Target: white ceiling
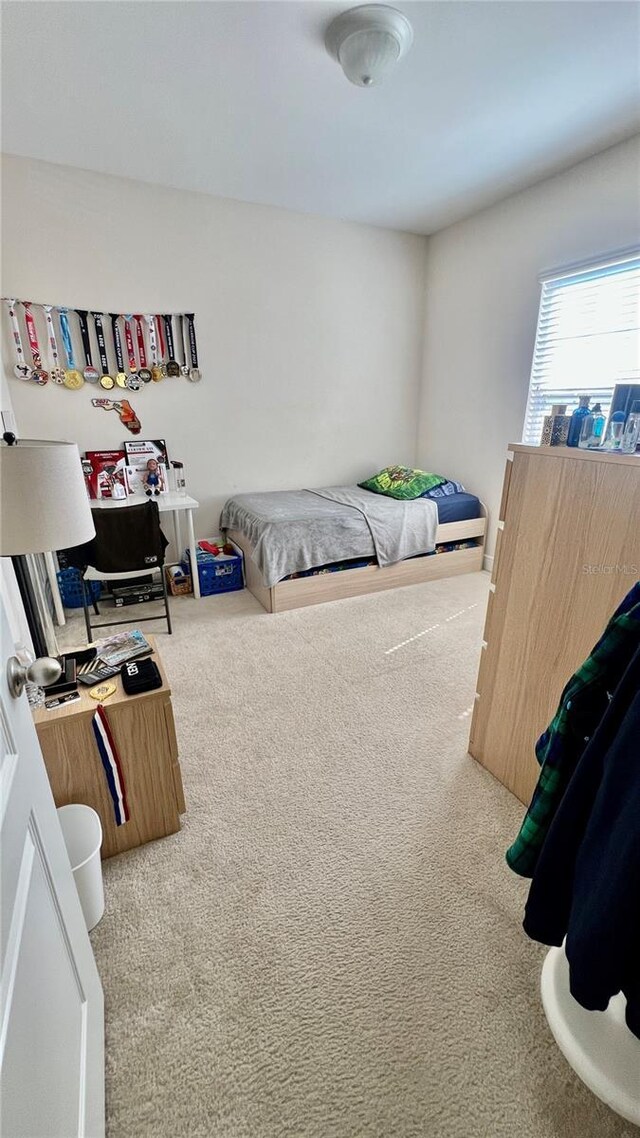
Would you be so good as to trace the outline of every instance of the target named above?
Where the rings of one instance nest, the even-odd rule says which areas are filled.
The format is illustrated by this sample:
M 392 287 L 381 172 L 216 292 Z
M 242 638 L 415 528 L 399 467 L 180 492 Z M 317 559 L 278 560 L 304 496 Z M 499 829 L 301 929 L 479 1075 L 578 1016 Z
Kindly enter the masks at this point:
M 322 45 L 325 26 L 349 1 L 192 2 L 99 0 L 14 2 L 3 3 L 3 147 L 5 151 L 191 190 L 424 233 L 440 227 L 636 132 L 640 126 L 639 5 L 615 0 L 512 0 L 400 1 L 416 32 L 412 51 L 382 86 L 367 91 L 350 85 Z

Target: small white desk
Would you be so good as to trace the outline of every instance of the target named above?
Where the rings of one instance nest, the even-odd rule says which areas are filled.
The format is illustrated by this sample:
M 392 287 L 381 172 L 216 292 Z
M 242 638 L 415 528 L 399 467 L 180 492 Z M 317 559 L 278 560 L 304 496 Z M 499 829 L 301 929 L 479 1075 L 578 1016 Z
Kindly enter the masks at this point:
M 156 501 L 160 513 L 172 512 L 176 545 L 179 555 L 182 548 L 180 513 L 184 512 L 186 516 L 188 543 L 191 558 L 193 594 L 195 598 L 200 599 L 199 573 L 192 568 L 197 565 L 196 546 L 193 522 L 193 510 L 198 508 L 199 502 L 191 496 L 174 492 L 168 492 L 150 499 L 142 495 L 129 496 L 124 499 L 103 499 L 91 500 L 91 508 L 123 508 L 150 500 Z M 64 612 L 55 574 L 53 555 L 49 554 L 46 559 L 47 570 L 52 591 L 58 625 L 65 624 Z
M 193 510 L 199 508 L 199 502 L 194 498 L 188 495 L 175 492 L 168 492 L 151 498 L 141 495 L 130 496 L 124 499 L 100 499 L 92 503 L 92 508 L 121 508 L 137 504 L 149 500 L 157 502 L 160 513 L 172 512 L 173 516 L 174 534 L 179 555 L 182 548 L 180 516 L 183 511 L 186 515 L 188 539 L 192 570 L 191 574 L 194 593 L 194 598 L 200 598 L 199 575 L 197 571 L 193 572 L 193 567 L 197 566 L 196 547 L 193 523 Z

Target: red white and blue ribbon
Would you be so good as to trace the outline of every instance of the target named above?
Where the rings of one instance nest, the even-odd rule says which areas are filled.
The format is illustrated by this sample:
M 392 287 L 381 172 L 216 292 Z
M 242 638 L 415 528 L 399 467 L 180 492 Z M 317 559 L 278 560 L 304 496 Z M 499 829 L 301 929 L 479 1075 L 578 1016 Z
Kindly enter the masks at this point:
M 98 704 L 92 723 L 94 734 L 104 769 L 108 788 L 113 802 L 116 825 L 121 825 L 127 822 L 130 816 L 126 796 L 126 790 L 119 757 L 115 746 L 107 716 L 106 711 L 102 705 Z

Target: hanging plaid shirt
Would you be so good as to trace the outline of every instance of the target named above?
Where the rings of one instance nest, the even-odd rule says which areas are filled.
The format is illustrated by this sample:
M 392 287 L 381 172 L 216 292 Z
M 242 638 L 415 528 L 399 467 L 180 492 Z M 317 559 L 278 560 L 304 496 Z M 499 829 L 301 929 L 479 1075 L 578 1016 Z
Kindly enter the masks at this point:
M 640 646 L 640 581 L 634 585 L 610 620 L 602 636 L 588 657 L 566 685 L 554 718 L 537 743 L 535 749 L 536 757 L 542 768 L 531 802 L 517 838 L 505 855 L 511 870 L 525 877 L 533 876 L 539 854 L 560 801 L 591 736 L 602 718 L 607 707 L 611 692 L 615 689 L 634 654 Z

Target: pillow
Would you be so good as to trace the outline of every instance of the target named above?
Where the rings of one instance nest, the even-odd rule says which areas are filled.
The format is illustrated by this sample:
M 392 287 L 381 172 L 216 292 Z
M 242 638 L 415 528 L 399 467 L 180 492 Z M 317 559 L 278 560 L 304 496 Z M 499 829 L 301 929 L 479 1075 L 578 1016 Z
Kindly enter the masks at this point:
M 445 478 L 439 475 L 416 469 L 399 466 L 386 467 L 376 475 L 362 483 L 358 484 L 361 488 L 400 500 L 411 500 L 422 496 L 425 492 L 446 482 Z
M 435 498 L 447 496 L 458 493 L 466 493 L 465 489 L 463 485 L 456 481 L 445 481 L 444 483 L 424 492 L 421 497 Z

